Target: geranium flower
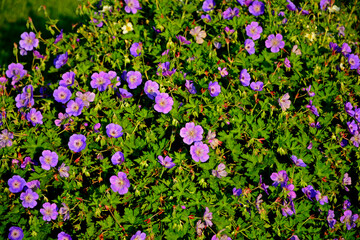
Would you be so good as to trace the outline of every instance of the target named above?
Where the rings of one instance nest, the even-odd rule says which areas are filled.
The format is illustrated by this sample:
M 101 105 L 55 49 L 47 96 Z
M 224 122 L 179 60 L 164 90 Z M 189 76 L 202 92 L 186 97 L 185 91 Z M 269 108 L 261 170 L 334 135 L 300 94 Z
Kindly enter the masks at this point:
M 72 240 L 71 236 L 70 235 L 65 233 L 66 232 L 62 232 L 58 234 L 58 240 Z
M 356 223 L 355 222 L 358 218 L 358 214 L 356 214 L 352 215 L 352 211 L 350 210 L 346 210 L 344 213 L 344 215 L 340 217 L 340 221 L 341 223 L 345 223 L 348 231 L 349 230 L 352 228 L 354 228 L 356 227 Z
M 236 15 L 237 17 L 239 13 L 239 9 L 235 7 L 234 8 L 233 10 L 230 6 L 229 8 L 224 11 L 223 14 L 223 18 L 229 20 L 233 19 Z
M 78 134 L 73 134 L 70 138 L 68 143 L 69 149 L 75 152 L 81 152 L 84 148 L 85 150 L 86 144 L 86 137 L 84 135 Z
M 190 148 L 190 152 L 193 160 L 197 162 L 202 161 L 200 162 L 204 162 L 208 161 L 209 157 L 208 152 L 209 154 L 209 147 L 205 144 L 201 142 L 195 142 Z
M 121 137 L 123 134 L 122 130 L 124 129 L 120 126 L 120 125 L 112 123 L 111 123 L 106 126 L 106 132 L 108 136 L 108 137 L 117 138 Z
M 59 85 L 65 87 L 72 86 L 74 83 L 75 77 L 75 73 L 71 71 L 69 72 L 67 72 L 62 75 L 62 80 L 60 80 Z
M 116 176 L 112 176 L 110 177 L 111 189 L 115 192 L 117 192 L 122 195 L 126 194 L 128 191 L 129 186 L 130 188 L 130 183 L 128 179 L 126 174 L 122 172 L 118 172 L 118 175 Z
M 210 81 L 208 88 L 209 92 L 211 97 L 215 97 L 219 95 L 221 92 L 221 86 L 217 83 L 219 82 L 214 82 Z
M 246 39 L 244 43 L 244 47 L 247 52 L 251 55 L 255 53 L 255 47 L 254 49 L 255 43 L 254 44 L 253 40 L 249 39 Z
M 175 163 L 172 162 L 172 158 L 171 158 L 168 156 L 165 157 L 165 158 L 161 156 L 158 156 L 159 161 L 158 161 L 159 163 L 167 168 L 171 169 L 172 168 L 175 166 Z
M 90 83 L 91 87 L 95 89 L 96 88 L 101 92 L 106 90 L 107 87 L 111 82 L 109 78 L 108 74 L 102 71 L 99 73 L 93 73 L 91 77 L 92 81 Z
M 145 82 L 144 91 L 149 98 L 153 100 L 154 100 L 154 99 L 159 92 L 160 94 L 159 89 L 159 85 L 158 83 L 154 81 L 148 80 L 149 81 Z
M 247 69 L 242 69 L 240 73 L 240 74 L 239 78 L 242 85 L 244 86 L 248 86 L 250 85 L 250 81 L 251 79 L 250 75 L 247 71 Z
M 203 218 L 206 224 L 206 226 L 211 227 L 213 225 L 212 221 L 211 221 L 213 217 L 212 216 L 212 212 L 210 212 L 208 206 L 207 208 L 206 206 L 205 211 Z
M 285 187 L 287 185 L 288 177 L 288 176 L 285 170 L 282 170 L 277 173 L 276 172 L 271 174 L 270 178 L 274 181 L 273 186 L 276 187 L 280 184 L 281 187 Z
M 205 41 L 202 39 L 206 37 L 206 33 L 203 29 L 202 31 L 200 26 L 199 26 L 195 27 L 196 28 L 190 30 L 190 34 L 196 38 L 196 43 L 201 44 Z
M 113 165 L 119 165 L 123 163 L 125 159 L 124 156 L 124 155 L 121 151 L 117 151 L 111 158 L 111 161 Z
M 137 0 L 125 0 L 126 5 L 125 8 L 125 12 L 129 13 L 132 12 L 134 14 L 136 14 L 138 9 L 139 10 L 143 8 L 140 7 L 139 1 Z
M 263 84 L 264 86 L 263 82 L 259 81 L 257 82 L 252 82 L 250 85 L 251 89 L 255 91 L 262 91 L 263 89 Z
M 10 192 L 14 193 L 18 193 L 22 191 L 26 184 L 26 182 L 23 178 L 18 175 L 14 175 L 13 177 L 8 180 L 9 190 Z
M 33 126 L 36 126 L 38 124 L 43 124 L 43 120 L 42 122 L 43 117 L 40 111 L 36 111 L 36 110 L 37 109 L 31 108 L 29 113 L 26 114 L 26 119 L 30 122 L 31 122 Z
M 336 220 L 335 218 L 334 220 L 335 215 L 333 210 L 329 210 L 328 213 L 327 220 L 330 228 L 334 228 L 335 225 L 337 221 Z
M 125 34 L 131 31 L 133 31 L 133 26 L 131 22 L 127 22 L 122 28 L 123 32 L 123 34 Z
M 252 15 L 257 16 L 262 15 L 264 12 L 265 7 L 263 2 L 255 1 L 254 1 L 249 8 L 249 11 Z
M 226 166 L 224 165 L 226 164 L 220 163 L 217 168 L 216 170 L 212 170 L 212 175 L 215 177 L 221 178 L 226 177 L 228 173 L 225 170 Z
M 277 51 L 278 53 L 280 49 L 284 48 L 286 42 L 282 41 L 283 38 L 281 34 L 276 34 L 276 36 L 273 34 L 271 34 L 271 36 L 270 34 L 265 42 L 265 45 L 267 48 L 271 48 L 271 52 L 276 53 Z
M 141 56 L 142 50 L 142 42 L 137 42 L 139 43 L 133 43 L 131 47 L 130 46 L 130 51 L 131 55 L 135 57 L 140 56 Z
M 187 123 L 186 123 L 185 127 L 183 127 L 180 131 L 180 135 L 183 139 L 184 143 L 190 145 L 194 142 L 197 142 L 202 140 L 203 136 L 202 137 L 203 132 L 203 128 L 199 125 L 196 125 L 195 127 L 195 123 L 191 122 Z
M 6 71 L 6 75 L 7 77 L 12 79 L 12 81 L 11 83 L 13 86 L 27 74 L 27 72 L 28 71 L 24 70 L 24 66 L 20 63 L 10 63 L 12 64 L 8 65 L 8 70 Z
M 60 167 L 59 166 L 58 170 L 61 178 L 62 177 L 68 178 L 69 177 L 69 173 L 68 172 L 70 167 L 69 166 L 65 166 L 65 163 L 62 163 Z
M 283 112 L 284 111 L 285 111 L 290 108 L 291 102 L 289 99 L 290 97 L 288 93 L 287 93 L 281 97 L 278 101 L 280 106 L 281 106 Z
M 66 64 L 68 60 L 68 52 L 63 53 L 65 54 L 61 54 L 57 56 L 54 60 L 54 64 L 55 68 L 59 69 L 60 68 Z
M 126 76 L 126 80 L 130 89 L 136 89 L 142 82 L 142 74 L 140 72 L 136 71 L 129 71 Z
M 48 221 L 55 220 L 57 217 L 58 216 L 57 207 L 55 203 L 51 204 L 48 202 L 47 202 L 43 204 L 43 208 L 39 210 L 41 211 L 39 212 L 43 215 L 43 219 L 44 221 Z
M 251 24 L 247 25 L 246 28 L 246 32 L 247 36 L 253 39 L 254 40 L 256 40 L 260 38 L 260 34 L 264 31 L 263 30 L 261 26 L 260 27 L 258 22 L 251 22 Z
M 295 155 L 293 155 L 290 157 L 296 166 L 301 167 L 305 167 L 307 166 L 303 161 L 302 159 L 298 159 Z
M 32 51 L 33 49 L 38 47 L 39 41 L 36 37 L 35 33 L 31 32 L 29 33 L 25 32 L 21 34 L 21 38 L 22 38 L 19 43 L 21 48 L 25 49 L 27 51 Z
M 45 170 L 50 170 L 51 167 L 55 167 L 57 165 L 58 161 L 58 156 L 56 152 L 53 152 L 49 150 L 45 150 L 42 152 L 42 156 L 39 158 L 41 165 L 41 167 Z
M 206 0 L 203 2 L 202 9 L 206 12 L 213 10 L 216 4 L 214 0 Z
M 0 135 L 0 149 L 6 146 L 8 147 L 12 146 L 13 133 L 10 132 L 6 129 L 2 130 L 2 131 Z
M 70 100 L 67 104 L 66 113 L 70 116 L 79 116 L 82 112 L 82 110 L 84 106 L 83 102 L 80 98 L 76 98 L 74 102 L 74 100 Z
M 55 100 L 56 101 L 64 104 L 70 100 L 72 94 L 70 90 L 68 88 L 61 86 L 58 87 L 58 88 L 54 90 L 53 96 Z
M 34 208 L 37 204 L 36 200 L 40 197 L 39 196 L 36 192 L 31 191 L 33 190 L 29 188 L 30 189 L 27 189 L 25 193 L 21 193 L 20 198 L 21 201 L 22 199 L 22 205 L 26 208 Z
M 8 236 L 9 240 L 22 240 L 24 236 L 23 231 L 20 227 L 15 226 L 11 226 L 13 227 L 10 227 Z
M 173 99 L 166 93 L 159 93 L 155 98 L 156 105 L 155 103 L 154 108 L 157 112 L 158 112 L 166 114 L 171 111 L 172 107 L 174 103 Z

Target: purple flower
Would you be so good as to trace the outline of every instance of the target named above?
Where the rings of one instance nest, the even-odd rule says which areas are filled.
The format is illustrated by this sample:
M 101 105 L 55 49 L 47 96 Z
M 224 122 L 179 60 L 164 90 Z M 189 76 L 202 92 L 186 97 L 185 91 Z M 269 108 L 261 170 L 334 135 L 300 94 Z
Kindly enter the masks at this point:
M 140 56 L 141 56 L 142 48 L 142 42 L 137 42 L 139 43 L 133 43 L 130 49 L 130 51 L 131 55 L 135 57 Z
M 214 41 L 214 43 L 213 43 L 215 48 L 218 49 L 222 48 L 221 47 L 221 43 L 219 42 Z
M 221 67 L 218 67 L 218 69 L 220 73 L 221 76 L 224 77 L 228 75 L 228 73 L 226 69 L 226 67 L 222 69 Z
M 128 83 L 128 87 L 131 89 L 136 89 L 142 82 L 142 74 L 140 72 L 136 71 L 130 71 L 127 73 L 127 77 L 126 80 Z
M 36 109 L 32 108 L 31 108 L 29 113 L 26 114 L 26 119 L 30 122 L 31 122 L 33 126 L 36 126 L 38 124 L 43 124 L 42 119 L 43 117 L 40 111 L 36 111 Z
M 44 59 L 44 56 L 39 53 L 41 52 L 39 52 L 35 50 L 34 49 L 33 54 L 34 56 L 39 59 Z
M 341 35 L 345 37 L 345 26 L 341 26 L 337 28 L 339 32 L 338 33 L 339 37 Z
M 2 130 L 2 131 L 0 135 L 0 149 L 6 146 L 8 147 L 12 146 L 12 142 L 11 139 L 13 139 L 13 133 L 10 132 L 6 129 Z
M 271 48 L 271 52 L 276 53 L 277 51 L 278 53 L 280 49 L 284 48 L 286 42 L 282 41 L 283 37 L 281 34 L 276 34 L 276 36 L 273 34 L 271 34 L 271 36 L 270 34 L 265 42 L 265 46 L 268 48 Z
M 340 141 L 340 146 L 342 147 L 346 147 L 348 144 L 348 140 L 346 139 L 342 139 L 341 143 Z
M 39 212 L 43 215 L 43 219 L 44 221 L 48 221 L 55 220 L 57 217 L 58 216 L 57 207 L 55 203 L 51 204 L 48 202 L 47 202 L 43 204 L 43 208 L 39 210 L 41 211 Z
M 68 178 L 69 177 L 69 173 L 68 172 L 70 167 L 69 166 L 65 166 L 65 163 L 62 163 L 60 167 L 59 166 L 58 170 L 61 178 L 62 177 Z
M 260 179 L 259 182 L 260 188 L 264 190 L 267 194 L 268 196 L 269 194 L 267 190 L 269 187 L 269 186 L 262 182 L 262 175 L 260 175 Z
M 226 34 L 230 35 L 236 31 L 234 29 L 230 29 L 227 25 L 224 29 L 224 30 L 226 33 Z
M 315 93 L 314 92 L 310 92 L 311 88 L 311 86 L 310 84 L 308 88 L 304 88 L 301 90 L 305 91 L 305 89 L 310 97 L 316 96 L 315 95 Z
M 262 91 L 263 89 L 263 84 L 264 86 L 263 82 L 257 81 L 259 82 L 252 82 L 250 85 L 251 89 L 255 91 Z
M 348 58 L 348 62 L 350 65 L 350 69 L 357 69 L 360 65 L 359 57 L 358 56 L 354 54 L 350 54 Z
M 239 12 L 239 9 L 235 7 L 234 6 L 234 10 L 233 8 L 232 10 L 230 6 L 228 9 L 223 12 L 223 18 L 229 20 L 233 19 L 233 17 L 238 16 Z
M 290 216 L 294 214 L 294 212 L 289 206 L 289 204 L 285 201 L 284 201 L 282 209 L 282 212 L 283 216 L 287 217 L 288 215 Z
M 191 95 L 192 94 L 196 94 L 197 92 L 195 87 L 193 81 L 189 80 L 186 80 L 185 86 Z
M 264 12 L 265 7 L 263 2 L 256 1 L 255 0 L 249 8 L 249 11 L 252 15 L 257 16 L 262 15 Z
M 27 51 L 24 49 L 20 47 L 19 46 L 20 52 L 21 57 L 22 56 L 26 56 L 27 55 Z
M 349 45 L 347 43 L 343 43 L 342 47 L 341 48 L 341 53 L 346 57 L 347 55 L 351 53 L 351 49 Z
M 277 173 L 276 172 L 272 173 L 270 177 L 274 182 L 272 185 L 276 187 L 280 184 L 281 187 L 285 187 L 287 185 L 288 177 L 288 176 L 285 170 L 282 170 Z
M 54 60 L 54 64 L 55 68 L 59 69 L 60 68 L 66 64 L 68 60 L 68 52 L 64 52 L 66 53 L 57 56 Z
M 352 104 L 350 102 L 346 102 L 345 106 L 345 110 L 349 116 L 354 117 L 355 112 L 352 110 L 353 108 Z
M 61 207 L 59 213 L 62 215 L 64 215 L 63 218 L 64 221 L 68 220 L 70 218 L 69 211 L 70 213 L 70 208 L 65 204 L 67 203 L 62 203 L 63 207 Z
M 58 237 L 58 240 L 72 240 L 72 239 L 70 235 L 65 233 L 66 232 L 63 232 L 59 233 L 57 237 Z
M 309 100 L 309 105 L 306 105 L 306 108 L 310 109 L 313 114 L 317 116 L 319 116 L 319 114 L 317 108 L 313 105 L 312 104 L 312 100 Z
M 211 18 L 210 15 L 206 14 L 207 15 L 201 15 L 201 19 L 205 20 L 203 21 L 207 23 L 211 22 Z
M 313 201 L 312 198 L 314 198 L 316 194 L 316 192 L 312 186 L 311 185 L 307 185 L 309 186 L 302 188 L 302 192 L 307 196 L 309 200 Z
M 204 162 L 208 161 L 209 157 L 208 152 L 209 154 L 209 147 L 205 144 L 201 142 L 195 142 L 190 148 L 190 152 L 192 157 L 194 161 L 199 162 L 199 161 Z
M 34 190 L 39 189 L 40 189 L 40 181 L 38 180 L 32 180 L 34 181 L 27 182 L 26 185 L 27 187 Z
M 351 121 L 353 122 L 347 122 L 347 125 L 350 133 L 354 135 L 357 130 L 358 132 L 358 126 L 354 120 Z
M 239 76 L 240 81 L 243 86 L 248 86 L 250 85 L 250 81 L 251 79 L 250 75 L 247 71 L 247 69 L 242 69 L 240 73 L 240 78 Z
M 287 0 L 288 3 L 290 3 L 286 6 L 289 11 L 296 11 L 297 10 L 296 5 L 289 0 Z
M 23 231 L 20 227 L 15 226 L 11 226 L 13 227 L 10 227 L 8 237 L 11 240 L 22 240 L 24 236 Z
M 122 152 L 118 151 L 111 157 L 111 161 L 113 165 L 119 165 L 123 163 L 125 159 L 124 158 L 124 154 Z
M 158 83 L 154 81 L 148 80 L 149 81 L 145 82 L 144 91 L 148 97 L 152 100 L 154 100 L 154 99 L 159 92 L 159 85 Z
M 291 65 L 289 59 L 286 57 L 284 61 L 284 64 L 286 68 L 291 68 Z
M 287 93 L 281 97 L 278 101 L 280 106 L 281 106 L 283 112 L 284 111 L 285 111 L 290 108 L 291 102 L 289 99 L 290 97 L 288 93 Z
M 317 201 L 322 205 L 325 205 L 323 204 L 328 203 L 328 197 L 326 196 L 322 196 L 321 192 L 320 191 L 316 191 L 316 195 L 315 196 Z
M 226 177 L 228 173 L 225 170 L 226 166 L 224 165 L 226 164 L 220 163 L 217 168 L 217 170 L 212 170 L 212 174 L 214 177 L 223 178 L 221 177 Z
M 210 81 L 208 88 L 209 92 L 211 97 L 215 97 L 219 95 L 221 91 L 221 86 L 217 83 L 219 82 L 214 82 Z
M 346 223 L 347 229 L 348 230 L 352 229 L 350 228 L 354 228 L 356 227 L 356 223 L 355 222 L 358 218 L 358 214 L 356 214 L 352 215 L 352 211 L 350 210 L 346 210 L 344 213 L 344 215 L 340 217 L 340 222 L 342 223 Z
M 10 192 L 14 193 L 18 193 L 22 191 L 26 184 L 26 182 L 23 178 L 18 175 L 14 175 L 13 177 L 8 180 L 9 190 Z
M 172 168 L 175 166 L 175 163 L 172 162 L 172 158 L 171 158 L 168 156 L 165 157 L 165 160 L 162 156 L 158 156 L 159 161 L 158 161 L 159 163 L 167 168 L 171 169 Z
M 79 116 L 81 113 L 84 106 L 83 102 L 80 98 L 76 98 L 74 102 L 74 100 L 70 100 L 67 104 L 66 113 L 70 116 Z
M 246 32 L 247 36 L 253 39 L 254 40 L 256 40 L 260 38 L 260 34 L 261 34 L 263 30 L 261 26 L 260 27 L 258 22 L 251 22 L 251 24 L 246 26 Z
M 126 5 L 125 8 L 125 12 L 129 13 L 132 12 L 132 14 L 136 14 L 138 9 L 139 10 L 143 8 L 140 7 L 139 1 L 137 0 L 125 0 Z
M 97 133 L 100 131 L 98 130 L 101 126 L 101 124 L 100 123 L 96 123 L 93 128 L 95 130 L 93 131 Z
M 157 75 L 160 75 L 160 73 L 164 76 L 169 77 L 175 73 L 176 71 L 177 70 L 173 68 L 170 72 L 169 68 L 170 70 L 170 62 L 166 62 L 164 63 L 159 63 L 158 66 L 157 71 Z
M 81 152 L 84 148 L 85 150 L 86 144 L 86 137 L 84 135 L 78 134 L 73 134 L 70 138 L 68 143 L 69 149 L 75 152 Z
M 41 166 L 44 170 L 50 170 L 51 167 L 55 167 L 57 165 L 58 161 L 58 156 L 56 152 L 52 152 L 49 150 L 44 150 L 42 153 L 42 155 L 39 160 L 40 160 Z
M 255 42 L 254 44 L 253 40 L 249 39 L 246 39 L 244 43 L 244 46 L 247 52 L 251 55 L 255 53 Z
M 311 141 L 307 147 L 308 150 L 311 150 L 313 146 L 313 143 Z
M 329 210 L 328 213 L 327 220 L 330 228 L 334 228 L 334 224 L 335 225 L 337 221 L 334 219 L 335 215 L 333 210 Z
M 246 5 L 247 7 L 251 5 L 250 4 L 254 1 L 252 0 L 237 0 L 240 5 L 241 3 L 241 7 L 242 6 Z
M 166 93 L 160 93 L 155 97 L 155 100 L 156 104 L 154 105 L 154 109 L 158 112 L 166 114 L 171 111 L 174 102 L 172 98 Z
M 130 186 L 130 183 L 128 179 L 126 174 L 122 172 L 118 172 L 118 175 L 116 176 L 111 176 L 110 178 L 111 188 L 114 192 L 118 192 L 121 195 L 123 195 L 127 193 Z
M 324 11 L 325 10 L 327 9 L 327 5 L 331 4 L 330 3 L 330 0 L 321 0 L 319 6 L 320 4 L 320 9 Z
M 350 208 L 351 204 L 352 203 L 348 200 L 345 200 L 343 204 L 343 210 L 346 210 Z
M 27 74 L 27 72 L 28 71 L 24 70 L 24 66 L 20 63 L 12 63 L 8 66 L 8 70 L 6 71 L 6 75 L 8 78 L 12 78 L 12 82 L 11 83 L 13 86 Z
M 305 167 L 307 166 L 303 161 L 302 159 L 298 159 L 295 155 L 292 155 L 291 158 L 295 165 L 299 167 Z
M 109 78 L 108 74 L 102 71 L 99 73 L 93 73 L 91 77 L 92 81 L 91 80 L 90 84 L 92 88 L 97 88 L 100 92 L 105 91 L 107 87 L 111 82 Z
M 176 37 L 180 42 L 182 44 L 186 44 L 187 45 L 191 44 L 191 41 L 189 41 L 184 37 L 180 35 L 176 36 Z
M 137 231 L 136 234 L 133 235 L 130 240 L 145 240 L 146 238 L 146 234 L 141 232 L 142 231 Z
M 204 215 L 203 217 L 207 227 L 211 227 L 213 225 L 212 221 L 211 221 L 213 217 L 212 216 L 212 212 L 210 212 L 208 206 L 207 208 L 206 206 Z
M 58 87 L 58 88 L 54 90 L 53 96 L 56 101 L 64 104 L 70 100 L 72 94 L 70 90 L 68 88 L 61 86 Z
M 54 44 L 56 44 L 62 40 L 63 38 L 63 30 L 62 28 L 60 32 L 56 37 L 56 38 L 54 42 Z
M 133 95 L 125 89 L 121 88 L 119 88 L 119 91 L 120 97 L 125 99 L 126 98 L 131 98 Z
M 233 195 L 235 196 L 239 196 L 238 197 L 242 194 L 242 189 L 238 188 L 240 189 L 233 188 L 232 192 L 233 190 Z
M 216 4 L 214 0 L 206 0 L 203 2 L 202 9 L 206 12 L 213 10 Z
M 197 142 L 202 140 L 203 136 L 202 137 L 203 132 L 203 128 L 199 125 L 194 126 L 196 125 L 192 122 L 188 122 L 190 123 L 186 123 L 185 127 L 183 127 L 180 131 L 180 135 L 183 139 L 184 143 L 190 145 L 194 142 Z
M 345 173 L 343 178 L 342 183 L 345 187 L 345 190 L 348 191 L 350 190 L 345 186 L 350 185 L 352 184 L 351 179 L 352 178 L 348 176 L 348 173 Z
M 294 185 L 292 184 L 290 184 L 284 187 L 284 191 L 287 191 L 288 192 L 288 196 L 291 201 L 293 199 L 296 198 L 296 194 L 294 190 L 293 192 L 294 188 Z
M 67 118 L 69 117 L 68 114 L 59 113 L 58 116 L 59 119 L 56 119 L 54 122 L 56 126 L 61 126 L 61 122 Z
M 78 92 L 77 91 L 76 96 L 82 100 L 85 107 L 89 107 L 90 106 L 90 102 L 93 102 L 95 98 L 95 93 L 89 92 L 81 93 L 83 92 Z
M 360 106 L 358 109 L 355 105 L 354 116 L 352 117 L 354 117 L 356 121 L 360 123 Z
M 28 189 L 27 189 L 25 193 L 21 193 L 20 198 L 22 201 L 22 205 L 26 208 L 34 208 L 37 204 L 36 200 L 40 197 L 39 196 L 36 192 L 33 192 L 30 188 Z
M 67 72 L 62 75 L 62 80 L 60 80 L 59 85 L 65 87 L 72 86 L 74 83 L 75 77 L 75 73 L 71 71 L 69 72 Z
M 123 134 L 122 130 L 124 129 L 120 126 L 120 125 L 112 123 L 111 123 L 106 126 L 106 132 L 108 136 L 108 137 L 117 138 L 121 137 Z
M 39 41 L 36 37 L 35 33 L 31 32 L 29 33 L 25 32 L 21 34 L 21 38 L 22 38 L 19 43 L 21 48 L 25 49 L 27 51 L 32 51 L 33 49 L 38 47 Z
M 201 236 L 202 235 L 202 231 L 205 227 L 205 224 L 201 222 L 203 221 L 199 220 L 198 221 L 196 225 L 196 232 L 198 236 Z

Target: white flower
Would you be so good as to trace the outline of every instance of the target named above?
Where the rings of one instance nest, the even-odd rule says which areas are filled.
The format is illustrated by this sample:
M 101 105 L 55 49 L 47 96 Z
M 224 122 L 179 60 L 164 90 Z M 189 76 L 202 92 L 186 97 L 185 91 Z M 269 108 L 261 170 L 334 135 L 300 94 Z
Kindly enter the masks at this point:
M 122 28 L 123 32 L 123 34 L 129 33 L 127 32 L 132 31 L 133 31 L 133 26 L 131 22 L 126 23 Z
M 328 8 L 328 9 L 330 13 L 337 12 L 341 9 L 335 5 L 333 5 L 333 6 Z
M 112 10 L 112 6 L 105 5 L 105 7 L 104 5 L 102 10 L 99 11 L 102 12 L 111 11 Z

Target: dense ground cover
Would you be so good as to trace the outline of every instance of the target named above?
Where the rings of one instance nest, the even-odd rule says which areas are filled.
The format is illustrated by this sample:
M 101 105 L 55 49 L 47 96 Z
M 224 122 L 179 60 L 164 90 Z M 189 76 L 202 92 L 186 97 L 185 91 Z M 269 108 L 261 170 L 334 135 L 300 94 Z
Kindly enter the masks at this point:
M 327 0 L 302 2 L 280 1 L 170 1 L 103 1 L 84 1 L 76 12 L 85 20 L 74 26 L 72 31 L 65 32 L 58 28 L 56 20 L 49 20 L 47 27 L 52 37 L 46 38 L 37 29 L 36 22 L 29 21 L 14 50 L 16 61 L 3 68 L 0 83 L 1 106 L 0 127 L 1 181 L 0 232 L 2 238 L 19 239 L 197 239 L 358 239 L 360 137 L 359 76 L 360 72 L 357 1 L 346 4 Z

